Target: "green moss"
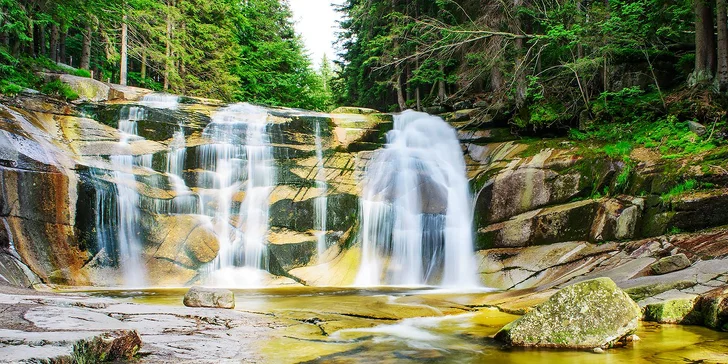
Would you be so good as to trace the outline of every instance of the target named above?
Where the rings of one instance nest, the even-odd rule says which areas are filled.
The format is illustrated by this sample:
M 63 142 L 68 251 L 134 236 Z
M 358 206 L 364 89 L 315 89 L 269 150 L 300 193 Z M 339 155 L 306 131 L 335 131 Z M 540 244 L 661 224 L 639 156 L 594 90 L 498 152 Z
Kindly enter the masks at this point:
M 79 94 L 72 90 L 70 87 L 59 80 L 55 80 L 43 85 L 40 91 L 45 94 L 53 96 L 58 96 L 63 98 L 69 101 L 75 100 L 79 98 Z
M 691 179 L 684 182 L 673 187 L 670 191 L 666 193 L 661 196 L 662 201 L 665 202 L 672 200 L 677 197 L 685 193 L 686 192 L 691 191 L 697 188 L 699 184 L 695 179 Z
M 647 305 L 645 308 L 645 320 L 663 323 L 698 323 L 702 321 L 700 313 L 695 308 L 696 299 L 692 298 L 687 299 L 677 299 L 659 303 Z
M 72 74 L 76 76 L 88 78 L 91 78 L 91 75 L 89 71 L 84 69 L 78 69 L 74 71 L 73 72 Z

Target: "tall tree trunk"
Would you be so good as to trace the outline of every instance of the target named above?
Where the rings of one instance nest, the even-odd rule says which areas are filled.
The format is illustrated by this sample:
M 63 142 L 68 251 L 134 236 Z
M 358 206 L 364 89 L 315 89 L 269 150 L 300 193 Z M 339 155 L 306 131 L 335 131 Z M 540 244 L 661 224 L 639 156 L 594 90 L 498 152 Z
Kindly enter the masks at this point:
M 33 56 L 38 57 L 42 55 L 41 39 L 42 37 L 41 31 L 41 27 L 32 20 L 32 40 L 33 38 L 32 45 L 32 52 Z
M 39 43 L 40 41 L 39 50 L 40 54 L 43 55 L 47 56 L 48 54 L 46 42 L 46 28 L 44 25 L 40 25 L 42 26 L 39 26 Z
M 54 23 L 51 25 L 50 46 L 50 59 L 54 62 L 58 62 L 58 49 L 59 37 L 60 37 L 58 25 Z
M 694 0 L 695 20 L 695 69 L 690 81 L 690 85 L 695 85 L 712 79 L 712 77 L 715 67 L 715 49 L 712 7 L 708 0 Z
M 515 68 L 515 75 L 516 93 L 515 97 L 516 107 L 520 109 L 521 107 L 525 105 L 526 91 L 527 86 L 526 81 L 524 45 L 524 38 L 515 38 L 514 45 L 516 55 Z M 521 30 L 522 24 L 520 19 L 516 13 L 512 26 L 513 27 L 512 32 L 515 34 L 521 34 Z M 523 0 L 514 0 L 514 8 L 517 9 L 523 5 Z
M 397 73 L 396 88 L 398 105 L 400 109 L 400 111 L 404 111 L 406 108 L 406 102 L 403 91 L 404 82 L 403 81 L 403 71 L 400 65 L 395 68 Z
M 172 4 L 169 0 L 167 4 L 166 25 L 166 41 L 165 58 L 164 81 L 163 86 L 164 90 L 168 90 L 170 86 L 170 70 L 172 61 L 171 60 L 171 53 L 172 55 L 171 44 L 172 29 L 171 8 Z
M 438 81 L 438 95 L 437 99 L 440 103 L 444 103 L 447 98 L 447 96 L 446 83 L 444 78 L 445 76 L 444 64 L 441 63 L 439 66 L 440 76 L 441 76 L 439 80 Z
M 58 53 L 59 62 L 63 63 L 67 63 L 66 54 L 66 42 L 68 31 L 67 29 L 63 29 L 60 34 L 59 43 L 59 51 L 58 49 L 59 55 Z
M 141 65 L 141 71 L 140 69 L 141 78 L 142 80 L 146 78 L 147 74 L 147 55 L 145 50 L 143 49 L 142 48 Z
M 416 107 L 417 111 L 422 111 L 421 100 L 421 93 L 420 86 L 421 85 L 417 84 L 415 89 Z M 419 57 L 418 55 L 415 59 L 415 66 L 418 71 L 420 67 Z M 416 49 L 416 52 L 419 52 L 419 49 Z
M 492 68 L 491 67 L 490 78 L 491 88 L 492 92 L 497 93 L 501 92 L 503 88 L 504 82 L 503 74 L 498 64 L 494 64 Z
M 728 11 L 727 0 L 716 0 L 717 24 L 717 84 L 719 92 L 724 92 L 728 90 Z
M 84 30 L 83 35 L 82 49 L 81 53 L 80 66 L 81 69 L 90 70 L 91 47 L 92 35 L 92 28 L 90 24 L 87 24 Z
M 127 57 L 128 35 L 127 16 L 125 13 L 122 18 L 121 39 L 121 47 L 120 75 L 120 85 L 127 85 L 127 75 L 128 61 Z

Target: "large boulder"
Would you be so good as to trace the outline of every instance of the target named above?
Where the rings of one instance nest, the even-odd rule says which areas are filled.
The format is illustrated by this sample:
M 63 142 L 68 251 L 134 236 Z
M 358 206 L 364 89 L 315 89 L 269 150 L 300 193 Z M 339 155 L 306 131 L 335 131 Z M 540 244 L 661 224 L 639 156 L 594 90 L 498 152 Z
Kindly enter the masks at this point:
M 68 86 L 79 95 L 79 101 L 101 102 L 109 100 L 110 92 L 110 87 L 102 82 L 90 78 L 77 76 L 66 74 L 56 74 L 46 73 L 41 75 L 48 81 L 59 80 Z
M 592 280 L 584 281 L 564 288 L 555 293 L 550 299 L 536 307 L 520 318 L 502 328 L 494 337 L 513 346 L 530 347 L 574 348 L 608 348 L 625 341 L 627 337 L 634 333 L 642 315 L 639 306 L 609 278 L 598 278 Z
M 185 295 L 183 301 L 184 305 L 188 307 L 197 307 L 220 308 L 233 309 L 235 306 L 235 301 L 233 292 L 225 289 L 204 288 L 195 286 L 191 288 Z

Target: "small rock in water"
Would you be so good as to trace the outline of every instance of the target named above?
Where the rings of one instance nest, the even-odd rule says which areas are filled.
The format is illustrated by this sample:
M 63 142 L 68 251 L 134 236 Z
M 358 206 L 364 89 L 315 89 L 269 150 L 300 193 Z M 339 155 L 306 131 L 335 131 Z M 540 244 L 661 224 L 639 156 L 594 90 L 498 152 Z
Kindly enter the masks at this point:
M 188 307 L 199 307 L 220 308 L 233 309 L 235 306 L 235 301 L 233 292 L 229 290 L 223 289 L 205 288 L 196 286 L 191 288 L 186 294 L 183 301 L 184 305 Z
M 141 336 L 134 330 L 117 330 L 87 339 L 81 340 L 74 344 L 72 356 L 74 363 L 91 363 L 128 361 L 134 358 L 142 345 Z
M 587 349 L 612 347 L 624 341 L 635 332 L 642 314 L 641 310 L 637 304 L 609 278 L 598 278 L 574 284 L 561 289 L 545 302 L 537 306 L 520 318 L 507 325 L 496 334 L 495 338 L 514 346 Z
M 679 254 L 662 258 L 656 262 L 651 265 L 651 269 L 653 273 L 658 275 L 665 274 L 684 269 L 690 266 L 691 264 L 690 260 L 688 259 L 686 255 L 681 253 Z
M 593 347 L 592 351 L 597 354 L 601 354 L 605 352 L 602 348 L 598 347 L 594 348 Z

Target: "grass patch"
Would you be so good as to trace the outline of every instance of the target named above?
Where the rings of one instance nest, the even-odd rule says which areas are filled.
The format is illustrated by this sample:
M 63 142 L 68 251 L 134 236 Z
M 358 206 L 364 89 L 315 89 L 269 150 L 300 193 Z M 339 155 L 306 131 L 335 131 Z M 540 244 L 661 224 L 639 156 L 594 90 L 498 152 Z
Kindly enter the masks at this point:
M 68 86 L 59 80 L 54 80 L 42 86 L 40 91 L 46 95 L 57 96 L 63 98 L 68 101 L 79 99 L 79 95 Z
M 91 75 L 89 71 L 84 69 L 75 69 L 77 70 L 73 71 L 73 75 L 81 77 L 90 78 L 91 78 Z
M 687 192 L 694 190 L 698 188 L 699 184 L 695 179 L 690 179 L 674 187 L 668 192 L 662 195 L 661 198 L 663 202 L 669 201 Z
M 614 123 L 594 125 L 585 131 L 571 130 L 569 134 L 570 139 L 578 141 L 593 141 L 605 144 L 598 151 L 612 157 L 621 157 L 628 156 L 633 149 L 641 147 L 659 151 L 663 158 L 672 159 L 704 153 L 714 149 L 721 143 L 708 135 L 701 137 L 691 131 L 689 127 L 689 121 L 681 121 L 671 115 L 654 121 L 636 121 L 619 124 Z M 717 123 L 716 128 L 722 127 L 726 122 Z

